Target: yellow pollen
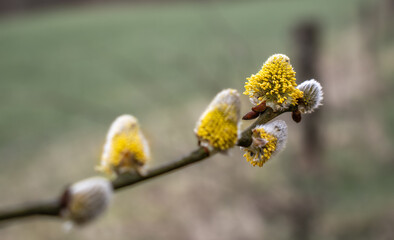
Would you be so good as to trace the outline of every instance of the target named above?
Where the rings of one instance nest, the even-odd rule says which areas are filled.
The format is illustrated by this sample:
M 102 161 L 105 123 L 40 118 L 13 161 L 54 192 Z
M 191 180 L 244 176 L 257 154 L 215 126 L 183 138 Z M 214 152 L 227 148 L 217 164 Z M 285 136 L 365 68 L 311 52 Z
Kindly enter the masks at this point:
M 145 139 L 140 130 L 137 120 L 133 117 L 124 115 L 119 117 L 112 125 L 109 131 L 102 156 L 100 165 L 96 169 L 110 175 L 116 176 L 117 174 L 134 169 L 138 170 L 150 160 L 149 148 Z
M 297 99 L 303 97 L 303 92 L 296 88 L 297 85 L 294 71 L 286 56 L 279 54 L 271 56 L 263 66 L 261 70 L 247 79 L 248 80 L 245 84 L 245 91 L 243 94 L 247 95 L 251 98 L 254 98 L 263 101 L 272 102 L 281 105 L 287 100 L 291 100 L 290 105 L 297 105 Z
M 255 129 L 253 132 L 253 138 L 256 139 L 260 139 L 260 141 L 254 141 L 250 147 L 248 148 L 244 148 L 245 154 L 243 155 L 249 163 L 250 163 L 254 166 L 258 166 L 261 167 L 269 160 L 276 149 L 278 139 L 274 136 L 266 132 L 263 128 L 258 128 L 260 129 Z M 264 145 L 260 145 L 261 140 L 264 140 L 265 144 Z
M 208 141 L 210 145 L 216 149 L 223 150 L 229 149 L 235 145 L 237 141 L 238 135 L 238 124 L 237 119 L 238 119 L 236 106 L 227 104 L 226 103 L 222 103 L 214 106 L 212 110 L 206 113 L 206 114 L 201 120 L 196 132 L 197 136 L 202 140 Z
M 128 167 L 132 168 L 136 166 L 140 166 L 145 164 L 147 160 L 147 156 L 145 155 L 144 148 L 141 137 L 138 133 L 138 129 L 127 133 L 120 133 L 115 136 L 112 141 L 112 149 L 110 153 L 110 160 L 111 164 L 115 167 Z

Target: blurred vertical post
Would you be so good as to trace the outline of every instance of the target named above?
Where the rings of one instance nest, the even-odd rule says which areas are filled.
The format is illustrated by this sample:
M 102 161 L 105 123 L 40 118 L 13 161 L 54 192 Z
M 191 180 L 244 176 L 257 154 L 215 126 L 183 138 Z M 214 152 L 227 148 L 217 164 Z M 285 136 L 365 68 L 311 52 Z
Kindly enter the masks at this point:
M 385 79 L 382 69 L 382 64 L 381 59 L 383 53 L 379 50 L 384 46 L 388 46 L 393 41 L 394 33 L 392 25 L 394 18 L 394 0 L 382 0 L 378 2 L 366 4 L 360 4 L 359 11 L 359 24 L 362 46 L 366 56 L 365 61 L 367 61 L 368 73 L 368 81 L 374 82 L 378 79 Z M 373 90 L 384 91 L 385 87 L 377 90 L 375 85 Z
M 382 33 L 382 38 L 387 41 L 390 42 L 393 40 L 394 36 L 394 32 L 392 26 L 393 21 L 394 23 L 394 0 L 385 0 L 383 1 L 382 1 L 379 7 L 380 9 L 379 13 L 378 13 L 380 17 L 379 20 L 380 20 L 379 25 L 381 26 L 380 29 Z
M 292 205 L 290 213 L 290 220 L 292 224 L 292 239 L 299 240 L 306 240 L 311 239 L 314 230 L 316 218 L 321 207 L 321 201 L 319 192 L 321 188 L 322 160 L 322 140 L 320 135 L 321 121 L 320 110 L 311 114 L 303 115 L 302 123 L 302 144 L 301 142 L 302 153 L 296 157 L 296 162 L 297 166 L 292 174 L 296 190 L 296 199 Z M 320 32 L 319 25 L 314 21 L 308 21 L 298 24 L 293 30 L 293 44 L 296 50 L 294 60 L 296 67 L 298 83 L 314 78 L 321 82 L 319 77 L 318 68 L 320 44 Z
M 295 60 L 297 73 L 298 84 L 302 82 L 313 78 L 322 83 L 321 78 L 320 80 L 318 71 L 319 53 L 319 26 L 315 22 L 311 21 L 299 25 L 295 28 L 294 35 L 294 39 L 296 50 Z M 303 144 L 302 146 L 303 150 L 303 157 L 299 159 L 301 162 L 303 168 L 308 172 L 315 172 L 320 170 L 321 161 L 320 157 L 322 150 L 322 143 L 319 130 L 320 128 L 320 109 L 312 114 L 303 116 L 303 132 L 302 136 Z

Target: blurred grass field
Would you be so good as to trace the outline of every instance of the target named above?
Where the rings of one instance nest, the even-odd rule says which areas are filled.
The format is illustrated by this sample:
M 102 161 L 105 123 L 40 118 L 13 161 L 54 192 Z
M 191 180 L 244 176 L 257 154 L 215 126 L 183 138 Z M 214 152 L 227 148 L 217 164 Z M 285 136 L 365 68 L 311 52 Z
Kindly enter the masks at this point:
M 50 139 L 62 137 L 64 132 L 88 128 L 95 130 L 105 127 L 118 114 L 128 112 L 135 114 L 144 122 L 153 117 L 145 112 L 168 114 L 168 109 L 185 108 L 192 102 L 210 98 L 220 89 L 228 87 L 242 89 L 246 77 L 257 70 L 264 59 L 274 52 L 290 52 L 288 30 L 296 20 L 303 16 L 316 17 L 329 27 L 340 28 L 343 23 L 353 18 L 349 15 L 355 1 L 343 3 L 322 1 L 290 2 L 255 2 L 220 4 L 176 4 L 168 6 L 132 6 L 94 9 L 62 10 L 40 14 L 33 14 L 15 19 L 4 19 L 0 24 L 0 47 L 1 97 L 0 142 L 3 150 L 20 145 L 29 148 L 25 153 L 30 156 L 35 150 L 45 146 Z M 12 157 L 12 162 L 25 159 L 24 151 L 16 151 L 21 155 Z M 330 17 L 335 10 L 337 18 Z
M 146 5 L 126 5 L 58 10 L 0 19 L 0 207 L 56 195 L 67 184 L 94 174 L 93 167 L 98 160 L 105 135 L 111 121 L 120 114 L 129 113 L 137 117 L 150 141 L 155 163 L 171 160 L 187 153 L 195 148 L 196 142 L 192 131 L 196 120 L 214 95 L 223 88 L 235 88 L 242 92 L 245 78 L 256 72 L 267 57 L 274 53 L 286 53 L 291 57 L 294 52 L 290 31 L 299 22 L 306 19 L 316 19 L 325 30 L 322 41 L 324 53 L 335 50 L 328 55 L 329 61 L 341 56 L 336 54 L 347 49 L 336 48 L 348 30 L 354 28 L 359 4 L 369 2 L 359 0 L 303 1 L 259 1 Z M 218 156 L 194 166 L 117 194 L 113 207 L 106 216 L 86 228 L 64 235 L 58 220 L 38 219 L 11 224 L 0 229 L 0 239 L 109 239 L 228 239 L 258 239 L 262 236 L 273 239 L 289 239 L 289 226 L 285 219 L 264 220 L 256 207 L 257 196 L 278 192 L 284 196 L 289 185 L 286 173 L 291 165 L 292 154 L 297 152 L 298 125 L 290 124 L 291 137 L 284 153 L 262 169 L 251 168 L 242 157 L 240 150 L 234 150 L 231 156 Z M 363 98 L 349 99 L 349 107 L 336 110 L 335 99 L 328 99 L 328 108 L 323 110 L 326 121 L 322 128 L 327 142 L 325 160 L 330 178 L 326 184 L 317 188 L 326 188 L 327 204 L 313 235 L 322 239 L 346 239 L 356 237 L 360 239 L 391 234 L 384 223 L 394 223 L 393 161 L 391 148 L 393 143 L 392 112 L 385 109 L 394 102 L 389 93 L 382 98 L 373 98 L 374 114 L 370 117 L 362 108 Z M 360 132 L 364 120 L 369 123 L 371 117 L 375 122 L 371 128 L 383 133 L 384 144 L 369 143 Z M 393 45 L 389 43 L 378 49 L 383 52 L 393 52 Z M 243 97 L 243 112 L 250 107 L 247 98 Z M 393 90 L 393 81 L 378 83 Z M 392 79 L 393 73 L 388 70 L 384 73 L 387 79 Z M 326 86 L 332 84 L 329 79 L 324 79 Z M 342 137 L 337 144 L 336 134 Z M 368 89 L 359 89 L 367 93 Z

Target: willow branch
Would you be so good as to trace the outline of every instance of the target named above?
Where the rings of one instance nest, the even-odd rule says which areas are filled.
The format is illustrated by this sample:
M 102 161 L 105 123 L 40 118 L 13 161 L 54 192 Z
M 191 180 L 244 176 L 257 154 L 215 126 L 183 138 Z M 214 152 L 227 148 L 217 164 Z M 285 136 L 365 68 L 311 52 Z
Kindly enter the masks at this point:
M 118 190 L 135 184 L 170 172 L 197 162 L 198 162 L 211 156 L 216 153 L 214 152 L 209 153 L 205 148 L 200 147 L 188 155 L 177 160 L 154 167 L 150 169 L 143 175 L 136 173 L 130 173 L 121 175 L 115 180 L 112 183 L 114 190 Z M 0 222 L 12 219 L 39 215 L 44 216 L 60 216 L 60 214 L 62 207 L 61 197 L 58 198 L 40 202 L 23 204 L 10 208 L 0 210 Z M 266 123 L 284 112 L 273 112 L 272 108 L 267 108 L 258 118 L 258 119 L 242 132 L 241 136 L 237 143 L 238 146 L 247 147 L 252 143 L 251 137 L 253 128 L 258 125 Z
M 146 174 L 142 175 L 136 174 L 138 173 L 126 174 L 120 175 L 117 179 L 112 182 L 114 190 L 116 190 L 135 184 L 139 182 L 144 181 L 157 176 L 165 174 L 169 172 L 183 167 L 188 165 L 202 160 L 211 155 L 207 150 L 201 147 L 191 153 L 187 156 L 173 162 L 165 163 L 161 165 L 148 170 Z
M 60 201 L 57 199 L 53 199 L 55 200 L 44 201 L 32 203 L 26 203 L 10 208 L 0 210 L 0 223 L 1 221 L 10 220 L 16 218 L 39 215 L 48 216 L 59 216 L 61 208 L 60 205 Z

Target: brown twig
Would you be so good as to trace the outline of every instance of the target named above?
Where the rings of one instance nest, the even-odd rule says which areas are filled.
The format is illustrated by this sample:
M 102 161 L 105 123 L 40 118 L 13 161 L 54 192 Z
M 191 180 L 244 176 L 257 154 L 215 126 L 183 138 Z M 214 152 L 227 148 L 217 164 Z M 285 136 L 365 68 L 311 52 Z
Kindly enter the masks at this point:
M 161 165 L 148 170 L 146 174 L 142 175 L 135 173 L 131 173 L 120 175 L 117 179 L 112 182 L 114 190 L 117 190 L 137 183 L 161 175 L 188 165 L 202 160 L 206 158 L 210 155 L 202 146 L 188 155 L 178 160 L 167 163 Z
M 23 217 L 40 215 L 47 216 L 59 216 L 61 208 L 60 206 L 60 202 L 57 198 L 53 200 L 30 203 L 21 204 L 17 206 L 10 208 L 4 209 L 0 211 L 0 222 L 2 221 L 14 219 Z

